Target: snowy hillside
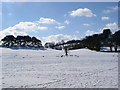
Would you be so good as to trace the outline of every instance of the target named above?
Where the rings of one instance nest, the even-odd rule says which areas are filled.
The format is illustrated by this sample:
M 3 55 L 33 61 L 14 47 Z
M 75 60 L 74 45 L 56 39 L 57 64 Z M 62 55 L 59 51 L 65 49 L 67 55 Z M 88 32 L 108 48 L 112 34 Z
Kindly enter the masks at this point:
M 43 87 L 52 88 L 86 88 L 84 87 L 91 88 L 117 88 L 118 86 L 118 54 L 116 53 L 107 53 L 91 51 L 86 49 L 81 49 L 77 50 L 69 51 L 69 56 L 64 56 L 64 51 L 52 50 L 51 49 L 45 50 L 24 50 L 26 49 L 13 50 L 6 48 L 0 48 L 1 51 L 2 49 L 2 53 L 0 53 L 0 58 L 2 58 L 2 84 L 4 88 L 13 88 L 11 87 L 20 88 L 39 88 Z

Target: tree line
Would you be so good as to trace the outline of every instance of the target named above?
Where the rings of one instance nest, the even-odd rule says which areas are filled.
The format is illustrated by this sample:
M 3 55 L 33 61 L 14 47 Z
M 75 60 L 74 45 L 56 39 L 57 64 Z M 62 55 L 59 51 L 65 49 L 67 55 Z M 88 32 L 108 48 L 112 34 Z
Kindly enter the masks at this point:
M 105 29 L 104 28 L 103 33 L 97 34 L 95 34 L 91 36 L 87 36 L 82 40 L 81 41 L 84 47 L 88 47 L 87 48 L 95 50 L 100 51 L 100 48 L 103 47 L 109 47 L 111 52 L 112 50 L 113 52 L 113 48 L 111 47 L 114 47 L 114 50 L 117 51 L 119 46 L 120 46 L 120 30 L 116 31 L 113 35 L 110 29 Z
M 78 40 L 72 40 L 65 42 L 63 39 L 62 41 L 57 43 L 53 42 L 46 42 L 44 46 L 46 48 L 50 48 L 59 50 L 66 49 L 66 48 L 70 50 L 76 49 L 87 48 L 93 50 L 100 51 L 101 49 L 101 47 L 109 47 L 111 52 L 112 50 L 113 52 L 113 47 L 115 52 L 116 51 L 117 52 L 118 51 L 118 47 L 120 47 L 120 30 L 116 31 L 113 35 L 110 29 L 104 29 L 102 33 L 96 34 L 94 34 L 90 36 L 86 36 L 85 38 Z M 8 35 L 4 37 L 1 41 L 2 41 L 2 45 L 0 46 L 5 47 L 32 47 L 39 48 L 43 47 L 41 42 L 42 41 L 36 38 L 37 37 L 23 36 L 19 36 L 15 37 L 12 35 Z
M 25 36 L 19 36 L 15 37 L 12 35 L 8 35 L 4 37 L 1 41 L 2 41 L 2 45 L 0 46 L 5 47 L 33 47 L 37 48 L 42 47 L 41 41 L 35 37 Z
M 102 33 L 98 34 L 94 34 L 90 36 L 86 36 L 86 37 L 80 40 L 71 40 L 66 42 L 62 41 L 58 43 L 54 44 L 56 43 L 46 43 L 45 46 L 47 48 L 57 49 L 61 50 L 63 48 L 68 48 L 70 50 L 76 49 L 87 48 L 93 50 L 100 51 L 101 49 L 101 47 L 109 47 L 111 52 L 112 50 L 113 52 L 113 47 L 115 52 L 116 50 L 116 52 L 118 51 L 118 47 L 120 47 L 120 30 L 116 31 L 113 35 L 110 29 L 104 29 Z

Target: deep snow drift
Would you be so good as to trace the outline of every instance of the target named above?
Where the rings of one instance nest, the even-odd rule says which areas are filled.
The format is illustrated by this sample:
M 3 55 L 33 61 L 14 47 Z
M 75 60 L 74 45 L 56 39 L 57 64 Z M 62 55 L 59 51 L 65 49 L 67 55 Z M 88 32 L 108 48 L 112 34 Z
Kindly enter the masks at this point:
M 117 88 L 118 86 L 118 54 L 116 53 L 107 53 L 91 51 L 87 49 L 81 49 L 77 50 L 69 51 L 69 56 L 64 56 L 64 51 L 52 50 L 51 49 L 45 50 L 27 50 L 23 49 L 17 50 L 13 50 L 6 48 L 0 48 L 1 51 L 2 49 L 2 53 L 0 53 L 0 58 L 2 58 L 2 87 L 5 88 L 41 88 L 45 87 L 50 88 Z

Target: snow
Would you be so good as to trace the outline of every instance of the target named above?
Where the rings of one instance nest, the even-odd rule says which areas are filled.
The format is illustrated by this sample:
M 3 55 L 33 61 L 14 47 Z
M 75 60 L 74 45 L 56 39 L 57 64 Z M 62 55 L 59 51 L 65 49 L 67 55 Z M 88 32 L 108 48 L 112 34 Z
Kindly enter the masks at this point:
M 101 47 L 101 51 L 110 51 L 110 47 Z M 120 47 L 118 46 L 117 45 L 117 50 L 120 51 Z M 112 51 L 115 51 L 115 49 L 116 48 L 112 47 Z
M 0 57 L 2 60 L 2 87 L 5 88 L 117 88 L 118 86 L 118 54 L 116 53 L 109 53 L 92 51 L 87 49 L 82 49 L 69 51 L 69 56 L 64 56 L 64 51 L 48 49 L 46 50 L 31 50 L 21 49 L 15 50 L 7 48 L 0 48 L 0 51 L 2 51 L 2 53 L 0 53 Z

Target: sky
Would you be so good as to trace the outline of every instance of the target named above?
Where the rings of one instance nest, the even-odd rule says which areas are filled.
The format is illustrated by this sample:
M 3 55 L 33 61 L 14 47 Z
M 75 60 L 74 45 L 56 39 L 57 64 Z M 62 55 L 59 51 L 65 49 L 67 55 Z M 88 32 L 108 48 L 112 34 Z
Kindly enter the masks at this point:
M 92 35 L 94 34 L 101 33 L 103 29 L 107 28 L 111 29 L 111 30 L 113 33 L 118 30 L 118 3 L 116 2 L 2 2 L 2 12 L 0 12 L 0 14 L 2 17 L 2 28 L 0 28 L 0 39 L 7 35 L 15 35 L 13 36 L 21 35 L 25 35 L 34 36 L 40 39 L 43 43 L 48 42 L 58 42 L 62 40 L 66 41 L 75 39 L 74 40 L 83 38 L 86 36 Z

